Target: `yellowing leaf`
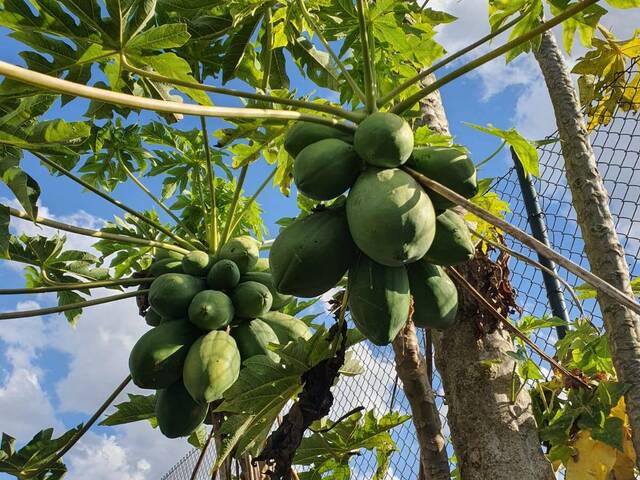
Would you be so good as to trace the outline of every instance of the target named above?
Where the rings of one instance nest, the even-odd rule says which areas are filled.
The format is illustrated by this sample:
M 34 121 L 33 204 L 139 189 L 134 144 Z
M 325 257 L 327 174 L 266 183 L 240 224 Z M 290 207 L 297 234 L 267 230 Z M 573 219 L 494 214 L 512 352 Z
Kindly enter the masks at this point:
M 617 457 L 616 450 L 598 441 L 592 439 L 588 430 L 584 430 L 578 433 L 577 439 L 573 445 L 575 452 L 570 460 L 566 463 L 566 480 L 606 480 L 616 463 Z

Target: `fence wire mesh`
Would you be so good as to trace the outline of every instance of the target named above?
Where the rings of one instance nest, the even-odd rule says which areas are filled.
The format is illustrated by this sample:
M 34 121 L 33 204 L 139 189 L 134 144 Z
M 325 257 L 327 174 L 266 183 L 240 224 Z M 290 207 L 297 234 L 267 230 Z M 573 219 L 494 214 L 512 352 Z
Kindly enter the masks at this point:
M 640 123 L 637 115 L 640 99 L 639 65 L 637 58 L 625 73 L 628 80 L 637 80 L 626 84 L 632 93 L 633 104 L 622 105 L 606 125 L 602 125 L 592 133 L 591 139 L 598 166 L 609 194 L 610 206 L 617 232 L 626 254 L 632 278 L 640 277 Z M 396 374 L 392 347 L 378 347 L 366 342 L 353 347 L 364 368 L 364 374 L 342 379 L 335 389 L 335 400 L 330 417 L 337 418 L 358 406 L 376 410 L 380 415 L 393 410 L 410 414 L 410 408 Z M 540 175 L 534 182 L 546 224 L 551 247 L 576 263 L 588 269 L 583 243 L 564 173 L 564 164 L 559 141 L 539 147 L 540 161 Z M 511 281 L 517 293 L 517 300 L 523 311 L 521 316 L 529 315 L 542 316 L 551 315 L 540 271 L 524 262 L 512 257 L 510 263 Z M 419 451 L 413 423 L 407 422 L 391 431 L 399 450 L 391 457 L 388 480 L 419 479 Z M 496 180 L 492 189 L 509 203 L 511 212 L 507 214 L 507 221 L 523 230 L 530 232 L 527 216 L 516 172 L 513 167 L 502 177 Z M 194 448 L 175 465 L 161 480 L 190 480 L 200 452 Z M 366 452 L 354 457 L 351 462 L 353 480 L 367 480 L 373 477 L 376 466 L 375 455 Z M 538 330 L 534 337 L 536 344 L 553 356 L 557 335 L 553 328 Z M 445 436 L 449 435 L 444 397 L 440 378 L 435 370 L 433 386 Z M 209 479 L 211 468 L 215 460 L 215 449 L 211 447 L 205 456 L 197 480 Z M 592 298 L 583 302 L 584 310 L 596 325 L 602 326 L 602 319 L 597 304 Z M 507 246 L 531 258 L 536 258 L 536 253 L 524 246 L 507 238 Z M 565 300 L 571 319 L 579 318 L 581 312 L 565 291 Z M 570 285 L 577 286 L 584 282 L 560 268 L 558 272 Z M 544 361 L 532 352 L 532 356 L 544 372 L 550 371 Z M 425 338 L 419 330 L 420 347 L 425 351 Z M 453 456 L 453 448 L 448 444 L 449 457 Z

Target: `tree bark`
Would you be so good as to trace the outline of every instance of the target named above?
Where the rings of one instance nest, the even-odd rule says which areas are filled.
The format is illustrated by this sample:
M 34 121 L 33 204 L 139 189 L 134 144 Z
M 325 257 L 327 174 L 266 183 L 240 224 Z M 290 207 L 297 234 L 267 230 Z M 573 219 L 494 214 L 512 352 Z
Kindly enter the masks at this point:
M 568 68 L 552 33 L 543 33 L 540 49 L 534 53 L 545 79 L 554 109 L 565 165 L 567 181 L 573 197 L 573 204 L 584 242 L 585 250 L 592 272 L 631 297 L 634 296 L 630 283 L 629 268 L 624 255 L 624 251 L 619 241 L 609 208 L 608 195 L 601 176 L 597 168 L 596 161 Z M 640 452 L 640 320 L 637 315 L 608 296 L 599 294 L 597 298 L 601 311 L 613 361 L 619 380 L 628 387 L 625 396 L 626 407 L 632 429 L 632 440 L 636 452 Z M 636 465 L 640 467 L 640 454 Z
M 428 375 L 426 362 L 421 352 L 415 328 L 412 321 L 408 321 L 392 344 L 395 355 L 396 370 L 402 382 L 404 391 L 411 408 L 412 418 L 416 431 L 416 435 L 420 448 L 421 473 L 427 480 L 450 480 L 450 475 L 448 456 L 446 450 L 446 441 L 442 433 L 442 427 L 438 411 L 435 402 L 435 395 L 432 389 Z
M 513 480 L 548 480 L 555 479 L 552 468 L 541 450 L 536 424 L 531 409 L 531 399 L 524 388 L 518 395 L 514 403 L 510 403 L 512 391 L 513 360 L 504 353 L 514 350 L 513 342 L 507 332 L 494 328 L 492 333 L 478 332 L 477 325 L 483 318 L 474 302 L 460 290 L 460 306 L 457 325 L 441 334 L 433 332 L 436 365 L 441 375 L 448 408 L 447 415 L 462 480 Z M 420 123 L 439 133 L 449 134 L 448 123 L 440 95 L 436 92 L 421 103 L 422 118 Z M 476 262 L 484 262 L 485 272 L 492 263 L 488 258 L 471 261 L 469 274 L 466 267 L 460 270 L 480 292 L 496 297 L 490 280 L 482 282 L 470 273 L 478 270 Z M 497 361 L 488 369 L 483 360 Z M 503 287 L 508 278 L 502 278 Z

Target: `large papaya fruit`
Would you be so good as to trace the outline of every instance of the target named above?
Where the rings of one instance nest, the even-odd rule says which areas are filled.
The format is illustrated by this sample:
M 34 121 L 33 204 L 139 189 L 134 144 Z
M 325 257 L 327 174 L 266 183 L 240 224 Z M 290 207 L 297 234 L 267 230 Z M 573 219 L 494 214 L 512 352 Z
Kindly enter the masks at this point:
M 179 379 L 182 373 L 182 367 L 190 347 L 202 333 L 195 326 L 185 321 L 170 321 L 162 324 L 148 331 L 140 337 L 132 349 L 129 359 L 129 368 L 134 383 L 141 388 L 155 389 L 166 388 Z
M 149 304 L 163 317 L 179 318 L 185 316 L 193 297 L 205 287 L 205 282 L 201 279 L 186 274 L 172 273 L 168 273 L 160 276 L 152 282 L 149 293 Z
M 171 250 L 167 250 L 160 248 L 156 248 L 156 250 L 155 261 L 164 259 L 169 258 L 180 260 L 181 260 L 184 255 L 184 254 Z
M 183 273 L 182 262 L 183 261 L 172 258 L 164 258 L 153 262 L 149 268 L 149 273 L 154 277 L 158 277 L 161 275 L 168 273 Z
M 362 170 L 363 164 L 362 160 L 355 151 L 352 145 L 341 140 L 332 138 L 318 141 L 304 148 L 295 159 L 293 169 L 293 175 L 294 181 L 299 191 L 310 198 L 318 200 L 330 200 L 339 196 L 351 187 Z
M 275 287 L 272 275 L 267 272 L 257 272 L 248 272 L 242 277 L 242 281 L 252 281 L 260 283 L 268 288 L 272 296 L 273 302 L 272 300 L 271 310 L 278 310 L 293 300 L 293 296 L 279 293 Z
M 273 298 L 268 288 L 261 283 L 253 281 L 246 281 L 241 283 L 231 292 L 230 297 L 233 303 L 237 317 L 250 319 L 255 318 L 269 311 L 273 302 Z
M 251 237 L 246 235 L 232 238 L 224 245 L 221 248 L 218 255 L 219 259 L 225 259 L 232 260 L 237 266 L 241 274 L 244 273 L 252 269 L 257 262 L 259 255 L 259 242 Z
M 176 438 L 190 435 L 204 420 L 208 412 L 208 404 L 200 405 L 193 400 L 187 391 L 181 379 L 165 389 L 158 390 L 156 395 L 155 414 L 160 431 L 168 438 Z
M 377 262 L 389 266 L 398 266 L 415 261 L 423 257 L 431 245 L 435 234 L 435 211 L 428 196 L 412 177 L 399 169 L 383 169 L 371 168 L 359 176 L 347 199 L 346 209 L 350 232 L 356 244 L 364 253 Z
M 324 139 L 333 138 L 341 140 L 349 143 L 353 143 L 353 135 L 341 129 L 332 127 L 327 125 L 323 125 L 301 121 L 295 123 L 287 132 L 284 142 L 284 148 L 294 159 L 306 146 Z
M 376 345 L 386 345 L 392 342 L 408 319 L 410 306 L 410 293 L 408 276 L 405 266 L 391 267 L 379 264 L 361 253 L 349 271 L 348 286 L 348 303 L 352 318 L 360 332 Z
M 431 246 L 423 258 L 425 260 L 433 264 L 445 266 L 457 265 L 465 262 L 473 258 L 475 250 L 469 230 L 463 218 L 452 210 L 447 210 L 436 217 L 436 231 L 434 240 Z
M 182 259 L 182 265 L 184 273 L 201 277 L 206 276 L 214 262 L 214 258 L 206 252 L 197 250 L 187 253 Z
M 230 335 L 223 331 L 212 331 L 195 341 L 189 350 L 187 357 L 184 363 L 183 374 L 184 385 L 191 396 L 198 404 L 205 404 L 220 399 L 225 391 L 235 382 L 239 374 L 241 362 L 241 358 L 235 341 Z
M 440 267 L 431 264 L 424 260 L 407 265 L 411 292 L 414 302 L 413 320 L 416 326 L 440 329 L 444 329 L 450 326 L 455 322 L 458 306 L 458 299 L 457 290 L 454 284 L 448 276 Z
M 277 362 L 279 358 L 275 352 L 269 350 L 268 345 L 271 343 L 278 343 L 278 338 L 273 329 L 265 322 L 259 319 L 255 319 L 248 322 L 244 322 L 233 329 L 231 334 L 236 341 L 243 362 L 249 358 L 256 355 L 265 355 Z
M 230 324 L 234 317 L 234 307 L 230 298 L 223 292 L 211 290 L 205 290 L 198 293 L 193 299 L 189 307 L 188 314 L 189 320 L 198 327 L 204 330 L 215 330 Z
M 288 343 L 290 341 L 294 341 L 300 338 L 309 339 L 312 335 L 310 330 L 306 323 L 290 315 L 276 311 L 271 311 L 261 316 L 260 319 L 270 326 L 278 338 L 279 343 L 284 344 Z
M 224 259 L 215 263 L 207 275 L 207 283 L 213 290 L 231 290 L 239 283 L 241 275 L 238 266 L 232 260 Z
M 453 147 L 421 147 L 415 149 L 407 163 L 410 168 L 445 186 L 466 198 L 472 198 L 478 190 L 475 166 L 467 154 L 460 150 Z M 452 207 L 454 203 L 427 188 L 428 194 L 437 210 L 443 210 Z
M 354 136 L 354 147 L 357 153 L 370 165 L 386 168 L 395 168 L 405 163 L 410 156 L 414 145 L 414 136 L 411 128 L 405 120 L 395 114 L 386 112 L 378 112 L 370 115 L 360 123 Z
M 348 226 L 344 208 L 340 206 L 333 206 L 295 221 L 280 232 L 270 250 L 270 267 L 276 288 L 279 292 L 300 297 L 312 297 L 320 295 L 336 285 L 346 272 L 356 251 Z

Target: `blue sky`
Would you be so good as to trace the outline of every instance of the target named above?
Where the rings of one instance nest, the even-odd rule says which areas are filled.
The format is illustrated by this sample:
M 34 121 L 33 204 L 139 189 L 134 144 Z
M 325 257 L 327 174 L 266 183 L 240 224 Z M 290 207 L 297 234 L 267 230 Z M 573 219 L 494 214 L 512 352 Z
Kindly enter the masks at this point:
M 6 321 L 0 328 L 0 430 L 26 441 L 41 428 L 52 426 L 59 432 L 85 420 L 127 373 L 128 350 L 146 328 L 132 301 L 86 310 L 76 329 L 69 327 L 62 316 Z M 466 145 L 477 162 L 494 152 L 500 141 L 467 127 L 462 123 L 491 124 L 504 129 L 515 127 L 531 138 L 541 138 L 554 130 L 553 118 L 542 80 L 530 57 L 522 57 L 509 66 L 498 60 L 471 75 L 443 88 L 442 94 L 452 133 L 458 143 Z M 72 478 L 143 480 L 157 478 L 187 451 L 185 441 L 168 441 L 144 423 L 114 429 L 96 428 L 68 458 Z M 120 212 L 104 201 L 89 194 L 83 194 L 77 186 L 65 178 L 52 178 L 30 157 L 22 165 L 40 184 L 43 190 L 41 215 L 96 228 Z M 453 51 L 483 35 L 487 28 L 484 2 L 461 2 L 454 0 L 432 0 L 433 8 L 441 7 L 459 16 L 459 23 L 444 28 L 438 37 L 449 51 Z M 260 197 L 271 236 L 278 232 L 274 222 L 279 218 L 296 214 L 295 199 L 282 197 L 277 188 L 269 188 Z M 50 305 L 51 297 L 0 297 L 0 310 L 4 311 Z M 140 209 L 151 207 L 148 199 L 133 187 L 117 187 L 115 197 Z M 24 284 L 21 271 L 14 265 L 3 263 L 0 267 L 0 289 Z M 86 105 L 85 101 L 76 101 L 62 109 L 53 109 L 47 116 L 80 121 Z M 482 178 L 503 175 L 511 165 L 509 156 L 504 151 L 481 171 Z M 271 169 L 261 162 L 250 168 L 245 190 L 249 194 L 253 192 Z M 0 30 L 2 37 L 1 60 L 22 64 L 17 55 L 19 47 Z M 630 32 L 634 26 L 631 19 L 615 13 L 606 23 L 622 36 Z M 183 130 L 200 127 L 197 119 L 187 118 L 176 125 Z M 69 236 L 70 245 L 89 248 L 91 241 Z M 38 232 L 31 224 L 14 223 L 14 231 Z M 158 179 L 144 181 L 154 192 L 159 192 L 160 183 Z M 0 200 L 12 199 L 10 191 L 0 184 Z M 223 123 L 210 118 L 209 125 L 211 132 Z M 148 121 L 154 114 L 144 114 L 132 121 Z M 372 407 L 382 408 L 385 395 L 380 402 L 371 399 Z M 372 371 L 365 375 L 380 382 L 380 377 Z M 299 82 L 295 86 L 301 90 L 309 87 Z M 382 370 L 389 366 L 382 362 Z M 364 355 L 373 353 L 365 349 Z

